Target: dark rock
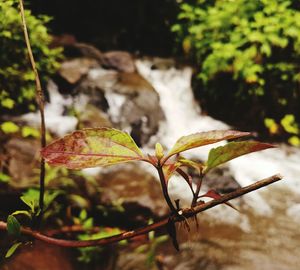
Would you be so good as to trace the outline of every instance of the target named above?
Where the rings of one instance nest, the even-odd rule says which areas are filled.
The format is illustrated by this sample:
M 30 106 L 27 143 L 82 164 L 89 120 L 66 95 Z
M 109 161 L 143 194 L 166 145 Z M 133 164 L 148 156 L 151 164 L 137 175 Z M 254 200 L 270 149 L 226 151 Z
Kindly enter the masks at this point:
M 137 73 L 118 73 L 117 71 L 101 69 L 91 70 L 87 76 L 74 91 L 86 94 L 89 98 L 89 102 L 103 111 L 107 112 L 111 121 L 116 128 L 130 130 L 131 134 L 139 145 L 147 143 L 150 137 L 157 132 L 160 121 L 164 119 L 164 115 L 159 103 L 159 96 L 150 83 Z
M 136 72 L 136 69 L 134 61 L 132 55 L 127 52 L 121 51 L 110 51 L 112 52 L 107 52 L 103 54 L 103 56 L 102 63 L 103 67 L 110 69 L 114 69 L 121 72 L 131 73 Z
M 147 81 L 140 75 L 136 73 L 120 73 L 118 77 L 118 82 L 112 89 L 118 93 L 126 95 L 127 97 L 121 108 L 121 128 L 126 128 L 129 124 L 131 127 L 131 134 L 139 145 L 143 145 L 148 142 L 150 137 L 157 132 L 159 123 L 164 119 L 164 114 L 159 104 L 159 97 L 157 93 L 150 83 Z
M 205 179 L 205 184 L 208 188 L 209 189 L 213 189 L 220 193 L 224 193 L 223 194 L 231 192 L 241 187 L 231 174 L 229 168 L 224 166 L 223 166 L 219 168 L 216 168 L 213 170 L 208 174 L 207 175 Z
M 21 246 L 14 256 L 12 258 L 5 262 L 1 269 L 18 270 L 20 269 L 25 270 L 35 270 L 39 269 L 46 270 L 52 270 L 59 269 L 70 270 L 74 269 L 71 257 L 67 249 L 47 244 L 37 241 L 35 241 L 33 246 L 27 245 Z
M 6 143 L 5 147 L 7 158 L 7 162 L 8 174 L 11 176 L 10 185 L 18 187 L 28 187 L 34 183 L 30 183 L 30 178 L 32 182 L 35 174 L 34 168 L 38 168 L 39 161 L 38 160 L 39 155 L 40 143 L 38 139 L 12 138 Z
M 99 184 L 102 190 L 102 200 L 110 202 L 122 199 L 124 206 L 129 205 L 132 210 L 138 209 L 132 205 L 134 204 L 143 209 L 150 209 L 154 216 L 165 216 L 169 211 L 166 203 L 165 203 L 159 182 L 155 178 L 155 177 L 143 169 L 138 165 L 133 163 L 129 164 L 115 166 L 102 174 L 99 180 Z M 126 215 L 131 215 L 130 211 L 126 211 Z

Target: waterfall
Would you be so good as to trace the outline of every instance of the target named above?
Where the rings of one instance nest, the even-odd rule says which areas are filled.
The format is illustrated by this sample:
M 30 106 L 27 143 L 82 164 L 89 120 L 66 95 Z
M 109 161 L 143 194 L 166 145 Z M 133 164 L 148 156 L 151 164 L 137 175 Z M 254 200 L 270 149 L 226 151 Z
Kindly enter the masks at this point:
M 147 59 L 140 59 L 135 62 L 139 72 L 151 83 L 159 94 L 160 98 L 160 103 L 166 117 L 166 122 L 161 124 L 160 132 L 155 139 L 162 142 L 166 148 L 170 148 L 179 137 L 201 131 L 224 129 L 230 128 L 227 124 L 216 120 L 208 116 L 202 115 L 199 107 L 195 102 L 191 85 L 192 71 L 192 67 L 185 67 L 177 68 L 173 65 L 166 68 L 157 69 L 153 68 L 153 60 Z M 289 189 L 294 193 L 300 194 L 300 150 L 296 148 L 278 144 L 278 148 L 266 150 L 261 152 L 253 153 L 236 159 L 228 163 L 231 173 L 238 183 L 242 186 L 248 185 L 256 181 L 280 172 L 284 177 L 284 181 L 272 185 L 281 190 L 284 196 L 284 189 Z M 248 206 L 261 215 L 272 215 L 272 209 L 268 203 L 261 194 L 266 191 L 263 190 L 254 192 L 244 196 Z M 196 157 L 205 160 L 207 157 L 208 150 L 212 146 L 206 146 L 196 150 L 188 151 L 189 157 Z M 300 214 L 300 203 L 287 208 L 286 213 L 295 217 L 299 220 Z M 183 185 L 172 189 L 180 195 L 189 193 Z M 177 186 L 180 181 L 176 181 Z M 278 198 L 279 201 L 284 198 Z

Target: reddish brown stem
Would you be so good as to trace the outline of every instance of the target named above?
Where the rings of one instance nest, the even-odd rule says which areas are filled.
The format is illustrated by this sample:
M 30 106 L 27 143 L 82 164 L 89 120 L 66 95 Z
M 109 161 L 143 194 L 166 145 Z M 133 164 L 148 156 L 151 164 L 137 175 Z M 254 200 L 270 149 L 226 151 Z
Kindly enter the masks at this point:
M 45 242 L 51 244 L 59 246 L 68 247 L 85 247 L 101 245 L 105 245 L 132 238 L 139 235 L 145 234 L 153 230 L 159 229 L 167 224 L 169 218 L 166 218 L 160 221 L 136 230 L 128 231 L 111 237 L 93 240 L 78 241 L 59 239 L 47 236 L 37 231 L 34 231 L 28 228 L 21 228 L 21 233 L 28 235 L 34 238 Z M 218 199 L 215 199 L 203 204 L 198 204 L 194 208 L 182 209 L 182 215 L 186 218 L 188 218 L 196 216 L 196 214 L 204 211 L 233 199 L 278 181 L 282 179 L 281 175 L 277 174 L 265 179 L 259 181 L 255 183 L 227 194 Z M 0 230 L 6 230 L 7 226 L 5 222 L 0 222 Z M 174 222 L 179 221 L 175 215 Z

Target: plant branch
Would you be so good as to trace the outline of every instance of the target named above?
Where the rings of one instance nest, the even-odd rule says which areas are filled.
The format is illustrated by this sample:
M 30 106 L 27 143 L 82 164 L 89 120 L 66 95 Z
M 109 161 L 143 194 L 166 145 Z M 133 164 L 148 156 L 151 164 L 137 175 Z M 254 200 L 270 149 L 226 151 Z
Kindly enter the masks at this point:
M 158 172 L 161 185 L 164 197 L 171 211 L 171 214 L 176 214 L 177 212 L 177 211 L 172 202 L 168 193 L 168 190 L 166 182 L 164 173 L 161 165 L 159 163 L 157 167 L 156 167 Z
M 27 27 L 23 2 L 23 0 L 19 0 L 22 23 L 25 40 L 32 69 L 34 73 L 35 78 L 36 90 L 36 100 L 39 108 L 41 125 L 40 124 L 41 136 L 41 146 L 43 149 L 46 145 L 46 129 L 44 111 L 44 94 L 42 89 L 38 71 L 36 67 L 35 59 L 34 58 L 31 47 Z M 39 220 L 41 220 L 43 215 L 44 205 L 45 180 L 45 162 L 43 158 L 41 158 L 40 167 L 40 191 L 39 204 L 40 210 Z
M 203 178 L 204 177 L 203 172 L 201 167 L 200 172 L 200 178 L 198 182 L 197 183 L 196 191 L 195 191 L 191 206 L 194 207 L 196 204 L 198 199 L 199 193 L 201 189 Z
M 160 228 L 164 226 L 168 223 L 169 218 L 166 218 L 160 221 L 136 230 L 129 231 L 110 237 L 92 240 L 79 241 L 59 239 L 47 236 L 37 231 L 34 231 L 28 228 L 21 228 L 21 233 L 28 235 L 36 239 L 46 242 L 46 243 L 64 247 L 85 247 L 101 245 L 105 245 L 132 238 L 149 232 Z M 199 204 L 192 208 L 182 209 L 182 215 L 186 218 L 194 217 L 197 214 L 204 211 L 223 203 L 241 196 L 245 194 L 261 188 L 278 181 L 282 179 L 282 176 L 278 174 L 272 176 L 245 187 L 232 192 L 225 195 L 218 199 L 214 199 L 206 203 Z M 7 226 L 5 222 L 0 221 L 0 230 L 6 230 Z M 178 218 L 174 215 L 174 222 L 182 221 L 182 218 Z

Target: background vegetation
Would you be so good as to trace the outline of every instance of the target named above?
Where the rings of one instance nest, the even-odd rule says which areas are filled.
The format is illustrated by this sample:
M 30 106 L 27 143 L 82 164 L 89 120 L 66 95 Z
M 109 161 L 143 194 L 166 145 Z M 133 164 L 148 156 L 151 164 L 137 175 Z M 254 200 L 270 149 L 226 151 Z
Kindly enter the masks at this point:
M 214 1 L 196 0 L 189 3 L 185 1 L 180 4 L 181 11 L 178 16 L 178 23 L 171 28 L 177 35 L 177 39 L 182 45 L 183 50 L 192 60 L 196 61 L 199 81 L 197 89 L 200 100 L 204 98 L 206 107 L 211 114 L 240 126 L 256 129 L 263 130 L 265 125 L 271 134 L 283 136 L 295 145 L 300 145 L 299 135 L 300 95 L 299 85 L 300 79 L 300 16 L 299 7 L 295 1 L 283 0 L 262 0 L 248 1 L 244 0 L 228 1 Z
M 34 74 L 31 68 L 27 54 L 24 38 L 20 15 L 17 6 L 17 0 L 10 0 L 8 1 L 1 1 L 0 6 L 0 48 L 1 52 L 0 59 L 0 114 L 10 113 L 19 114 L 26 111 L 35 109 L 35 87 Z M 28 9 L 26 12 L 27 24 L 30 34 L 33 52 L 37 61 L 37 67 L 41 74 L 41 80 L 45 83 L 51 74 L 55 72 L 59 66 L 58 60 L 62 57 L 60 48 L 53 49 L 49 48 L 51 41 L 51 37 L 48 33 L 46 25 L 51 19 L 47 16 L 34 16 Z

